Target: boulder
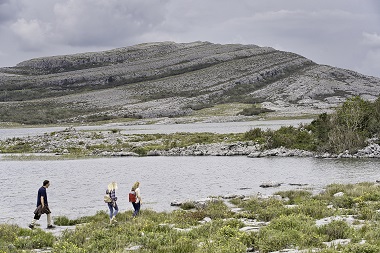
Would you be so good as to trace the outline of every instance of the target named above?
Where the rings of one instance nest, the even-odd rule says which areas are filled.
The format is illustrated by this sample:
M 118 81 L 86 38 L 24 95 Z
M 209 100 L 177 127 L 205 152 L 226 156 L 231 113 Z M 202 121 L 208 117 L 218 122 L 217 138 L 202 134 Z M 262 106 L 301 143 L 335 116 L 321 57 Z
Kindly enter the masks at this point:
M 344 196 L 344 193 L 343 192 L 340 192 L 336 193 L 332 196 L 336 197 L 340 197 Z
M 265 188 L 273 187 L 277 187 L 281 186 L 281 183 L 270 181 L 268 182 L 264 182 L 260 184 L 260 187 Z

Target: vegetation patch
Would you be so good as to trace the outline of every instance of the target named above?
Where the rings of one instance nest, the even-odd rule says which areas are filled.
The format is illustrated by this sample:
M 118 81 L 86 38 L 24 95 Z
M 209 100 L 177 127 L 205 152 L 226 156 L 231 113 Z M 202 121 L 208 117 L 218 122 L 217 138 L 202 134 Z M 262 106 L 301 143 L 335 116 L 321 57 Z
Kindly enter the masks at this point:
M 24 102 L 20 101 L 12 104 L 6 104 L 0 105 L 0 117 L 1 121 L 6 122 L 12 122 L 21 124 L 32 125 L 51 124 L 55 124 L 62 120 L 63 120 L 79 116 L 79 115 L 94 112 L 96 112 L 92 109 L 88 109 L 70 105 L 71 104 L 64 104 L 48 101 Z M 101 121 L 101 118 L 96 119 Z
M 238 115 L 250 116 L 257 115 L 264 113 L 270 112 L 274 112 L 275 111 L 270 109 L 259 107 L 256 105 L 254 105 L 248 108 L 244 108 L 240 113 L 239 111 Z
M 332 154 L 353 154 L 367 145 L 368 138 L 376 141 L 380 133 L 380 99 L 373 102 L 367 102 L 358 97 L 353 97 L 345 102 L 335 113 L 329 115 L 323 114 L 309 124 L 301 125 L 297 127 L 291 126 L 284 126 L 276 130 L 255 128 L 243 133 L 218 134 L 214 133 L 186 133 L 180 132 L 169 134 L 137 134 L 133 135 L 123 134 L 117 128 L 106 131 L 77 131 L 73 129 L 56 133 L 46 136 L 15 138 L 0 141 L 0 153 L 52 153 L 69 154 L 79 157 L 96 156 L 105 152 L 132 152 L 144 157 L 151 151 L 164 151 L 186 149 L 194 150 L 194 145 L 204 145 L 213 144 L 253 146 L 257 150 L 261 151 L 279 148 L 294 149 L 310 151 L 319 154 L 327 153 Z M 238 107 L 246 105 L 238 104 L 230 104 Z M 199 154 L 207 154 L 203 151 Z M 350 201 L 346 199 L 341 201 Z
M 201 117 L 224 116 L 233 116 L 239 113 L 239 112 L 248 108 L 252 105 L 249 104 L 239 103 L 228 103 L 224 104 L 219 104 L 211 106 L 198 107 L 200 108 L 199 110 L 197 106 L 191 109 L 197 110 L 190 116 Z
M 120 212 L 117 216 L 118 223 L 110 226 L 107 212 L 101 210 L 95 215 L 72 220 L 62 216 L 55 218 L 55 226 L 76 226 L 75 229 L 66 230 L 58 237 L 39 228 L 33 230 L 21 228 L 15 225 L 0 224 L 0 252 L 29 252 L 34 249 L 48 249 L 53 252 L 61 253 L 74 252 L 125 252 L 132 248 L 136 252 L 228 252 L 245 253 L 248 249 L 266 253 L 276 251 L 295 249 L 310 251 L 318 249 L 318 252 L 330 253 L 367 252 L 380 252 L 380 221 L 376 215 L 364 215 L 369 212 L 376 213 L 380 205 L 380 187 L 374 183 L 345 184 L 334 184 L 327 186 L 323 192 L 313 195 L 305 191 L 290 191 L 274 193 L 283 199 L 252 197 L 248 199 L 234 199 L 229 202 L 241 208 L 241 212 L 232 212 L 225 202 L 218 199 L 194 206 L 189 210 L 178 209 L 171 212 L 158 212 L 143 209 L 137 218 L 132 219 L 132 211 Z M 338 197 L 333 195 L 338 191 L 343 192 L 346 197 L 353 200 L 354 204 L 343 208 L 333 202 Z M 247 221 L 259 223 L 259 230 L 245 230 Z M 346 244 L 338 244 L 338 240 L 345 240 Z M 346 219 L 348 213 L 354 220 Z M 292 208 L 288 207 L 289 203 L 295 204 Z

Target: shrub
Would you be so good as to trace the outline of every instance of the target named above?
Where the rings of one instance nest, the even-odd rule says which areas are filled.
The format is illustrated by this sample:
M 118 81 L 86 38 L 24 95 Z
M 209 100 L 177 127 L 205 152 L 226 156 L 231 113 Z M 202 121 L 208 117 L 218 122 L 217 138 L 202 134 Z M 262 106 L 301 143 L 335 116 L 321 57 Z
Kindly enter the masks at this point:
M 255 105 L 253 105 L 253 106 L 249 108 L 245 108 L 240 112 L 237 114 L 240 115 L 249 116 L 258 115 L 262 113 L 273 112 L 275 111 L 270 109 L 258 107 Z
M 310 199 L 305 201 L 301 204 L 300 204 L 295 208 L 293 210 L 294 212 L 306 215 L 311 217 L 315 219 L 319 219 L 330 216 L 334 214 L 334 210 L 330 208 L 328 208 L 326 204 L 324 202 L 317 200 Z
M 367 243 L 375 245 L 380 246 L 380 229 L 377 224 L 374 224 L 370 225 L 366 225 L 361 228 L 360 231 L 362 234 Z
M 320 227 L 319 228 L 319 233 L 322 235 L 326 236 L 326 241 L 331 241 L 337 239 L 344 239 L 349 238 L 349 236 L 353 234 L 353 230 L 345 221 L 337 220 L 333 220 L 333 221 L 327 224 Z
M 264 131 L 262 129 L 258 128 L 253 128 L 255 129 L 252 129 L 244 133 L 244 139 L 247 140 L 259 140 L 263 138 L 264 136 Z
M 202 242 L 195 252 L 196 253 L 216 253 L 214 252 L 223 253 L 245 253 L 247 249 L 247 248 L 244 244 L 237 240 L 233 238 L 229 238 L 231 239 L 221 241 L 219 240 L 209 240 Z
M 182 227 L 186 227 L 196 225 L 198 224 L 198 222 L 206 217 L 206 213 L 202 210 L 200 210 L 189 212 L 181 210 L 176 210 L 172 212 L 172 220 L 177 226 Z
M 357 217 L 358 219 L 367 220 L 377 220 L 379 219 L 379 215 L 378 211 L 373 208 L 369 207 L 371 206 L 362 205 L 358 208 L 358 210 L 359 208 Z
M 147 154 L 148 150 L 146 148 L 142 147 L 135 147 L 134 149 L 133 147 L 131 151 L 141 156 L 145 156 Z
M 261 252 L 267 252 L 279 250 L 286 248 L 292 248 L 296 246 L 302 247 L 306 247 L 321 246 L 323 241 L 316 231 L 318 231 L 314 221 L 312 218 L 302 214 L 292 214 L 290 215 L 283 215 L 278 218 L 273 219 L 270 224 L 266 227 L 262 228 L 259 233 L 258 246 Z
M 180 208 L 185 210 L 194 209 L 195 207 L 195 203 L 192 201 L 188 201 L 186 202 L 181 204 Z
M 307 199 L 309 199 L 312 194 L 311 192 L 303 190 L 291 190 L 287 191 L 281 191 L 274 194 L 279 195 L 283 198 L 289 198 L 288 204 L 297 204 Z
M 244 209 L 246 211 L 249 218 L 255 218 L 259 220 L 265 221 L 269 221 L 276 217 L 278 217 L 283 214 L 288 214 L 292 211 L 287 208 L 285 208 L 282 201 L 278 200 L 272 198 L 267 200 L 263 200 L 255 198 L 252 198 L 247 201 L 243 202 L 238 206 Z
M 259 234 L 259 238 L 257 244 L 258 249 L 259 247 L 259 251 L 264 253 L 282 250 L 280 249 L 290 248 L 294 245 L 295 245 L 299 244 L 300 236 L 301 236 L 299 232 L 294 230 L 291 230 L 286 232 L 268 229 L 262 229 Z
M 373 127 L 379 123 L 379 114 L 376 114 L 376 103 L 365 101 L 358 96 L 349 99 L 330 116 L 324 115 L 317 120 L 313 125 L 313 129 L 318 137 L 320 142 L 325 149 L 331 152 L 338 153 L 345 151 L 345 150 L 354 151 L 361 147 L 365 146 L 365 140 L 375 134 L 378 127 Z
M 197 248 L 197 242 L 191 238 L 186 236 L 182 236 L 178 238 L 174 244 L 174 245 L 171 251 L 169 252 L 178 253 L 189 253 L 194 252 Z
M 55 241 L 55 237 L 50 233 L 43 232 L 41 229 L 37 229 L 31 233 L 27 236 L 18 237 L 15 243 L 16 248 L 27 249 L 39 249 L 48 247 L 52 247 Z
M 30 153 L 34 151 L 31 144 L 29 143 L 24 142 L 20 141 L 22 142 L 15 142 L 12 146 L 11 144 L 8 148 L 4 148 L 3 146 L 2 151 L 4 153 Z
M 31 230 L 27 229 L 21 228 L 15 225 L 0 224 L 0 246 L 5 245 L 10 245 L 17 249 L 39 249 L 47 247 L 52 247 L 55 241 L 55 237 L 51 233 L 47 233 L 40 229 Z M 19 252 L 15 250 L 14 252 Z
M 375 245 L 370 245 L 366 243 L 364 244 L 355 244 L 349 245 L 343 248 L 342 253 L 376 253 L 380 252 L 380 247 Z
M 354 198 L 346 195 L 345 195 L 341 197 L 336 197 L 332 199 L 332 203 L 334 207 L 340 208 L 344 208 L 349 209 L 353 207 L 355 205 Z
M 65 241 L 61 241 L 57 243 L 56 243 L 53 248 L 53 252 L 56 253 L 86 253 L 87 251 L 85 249 L 81 248 L 74 244 L 70 242 Z
M 72 220 L 68 218 L 65 216 L 58 216 L 54 218 L 54 224 L 58 225 L 59 226 L 71 226 L 88 222 L 92 219 L 94 218 L 92 217 L 83 217 L 76 219 Z
M 232 214 L 230 210 L 225 204 L 223 201 L 219 200 L 214 200 L 212 201 L 208 201 L 206 204 L 206 208 L 204 209 L 205 213 L 205 215 L 211 218 L 212 219 L 217 219 L 226 218 L 230 216 Z
M 275 131 L 271 130 L 266 130 L 265 135 L 267 140 L 266 144 L 266 148 L 276 148 L 283 147 L 296 149 L 311 150 L 316 150 L 316 144 L 317 142 L 313 134 L 309 133 L 306 129 L 302 127 L 296 128 L 292 126 L 284 127 L 284 126 L 279 129 Z
M 310 217 L 302 214 L 293 214 L 289 215 L 282 215 L 279 217 L 272 220 L 271 222 L 267 227 L 271 229 L 274 229 L 280 231 L 294 230 L 301 231 L 305 231 L 310 227 L 311 227 L 315 226 L 314 221 L 315 220 Z

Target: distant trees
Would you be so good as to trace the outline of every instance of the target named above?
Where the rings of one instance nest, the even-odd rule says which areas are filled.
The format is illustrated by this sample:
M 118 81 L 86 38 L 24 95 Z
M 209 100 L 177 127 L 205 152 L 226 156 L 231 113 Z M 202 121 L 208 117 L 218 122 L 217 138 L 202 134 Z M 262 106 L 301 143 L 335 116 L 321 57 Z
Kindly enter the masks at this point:
M 297 148 L 311 151 L 328 152 L 337 154 L 346 151 L 353 152 L 365 146 L 368 138 L 378 137 L 380 132 L 380 98 L 373 102 L 366 101 L 358 96 L 356 96 L 349 99 L 332 114 L 328 114 L 324 113 L 319 115 L 317 119 L 313 121 L 308 125 L 303 125 L 297 128 L 292 126 L 288 127 L 282 127 L 277 131 L 270 130 L 264 131 L 257 129 L 253 129 L 245 133 L 244 139 L 255 140 L 263 144 L 265 148 L 277 148 L 282 146 L 288 148 Z
M 339 153 L 347 150 L 352 152 L 360 148 L 364 147 L 368 138 L 377 137 L 379 132 L 380 116 L 380 102 L 379 98 L 373 103 L 356 96 L 349 99 L 340 107 L 336 111 L 335 113 L 329 115 L 325 114 L 321 114 L 316 120 L 311 123 L 308 129 L 311 130 L 317 139 L 319 151 L 326 151 L 334 153 Z

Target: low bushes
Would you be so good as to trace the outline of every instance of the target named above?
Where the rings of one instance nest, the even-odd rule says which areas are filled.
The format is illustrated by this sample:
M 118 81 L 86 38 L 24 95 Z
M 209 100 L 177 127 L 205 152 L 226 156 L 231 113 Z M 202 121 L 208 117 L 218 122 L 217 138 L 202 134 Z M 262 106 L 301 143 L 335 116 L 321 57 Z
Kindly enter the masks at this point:
M 0 252 L 28 252 L 28 250 L 50 248 L 54 253 L 125 252 L 132 248 L 137 252 L 147 253 L 152 252 L 229 252 L 244 253 L 249 248 L 263 253 L 287 249 L 321 249 L 317 252 L 331 253 L 366 252 L 379 252 L 380 246 L 380 238 L 379 219 L 376 213 L 380 206 L 378 196 L 380 189 L 377 184 L 369 183 L 346 185 L 334 184 L 326 187 L 325 191 L 317 195 L 313 195 L 305 191 L 287 191 L 275 193 L 284 199 L 273 198 L 263 199 L 255 197 L 247 199 L 235 199 L 230 201 L 244 210 L 238 213 L 232 213 L 225 203 L 221 200 L 211 201 L 186 211 L 180 209 L 169 213 L 165 212 L 158 213 L 151 210 L 142 210 L 140 215 L 136 218 L 132 218 L 132 211 L 120 212 L 117 217 L 118 223 L 114 225 L 109 225 L 107 212 L 101 211 L 95 215 L 74 220 L 63 217 L 58 217 L 54 220 L 56 225 L 71 225 L 78 224 L 75 230 L 67 230 L 57 237 L 38 228 L 33 230 L 20 228 L 14 225 L 0 225 Z M 242 228 L 246 226 L 245 222 L 247 218 L 262 223 L 260 230 L 253 232 L 243 232 Z M 351 199 L 354 203 L 343 207 L 334 204 L 334 199 L 344 197 Z M 338 245 L 328 248 L 326 242 L 333 242 L 340 239 L 345 239 L 348 245 Z M 355 217 L 355 221 L 348 222 L 345 218 L 348 213 Z M 344 192 L 341 197 L 333 196 L 337 191 Z M 325 220 L 322 224 L 316 221 Z

